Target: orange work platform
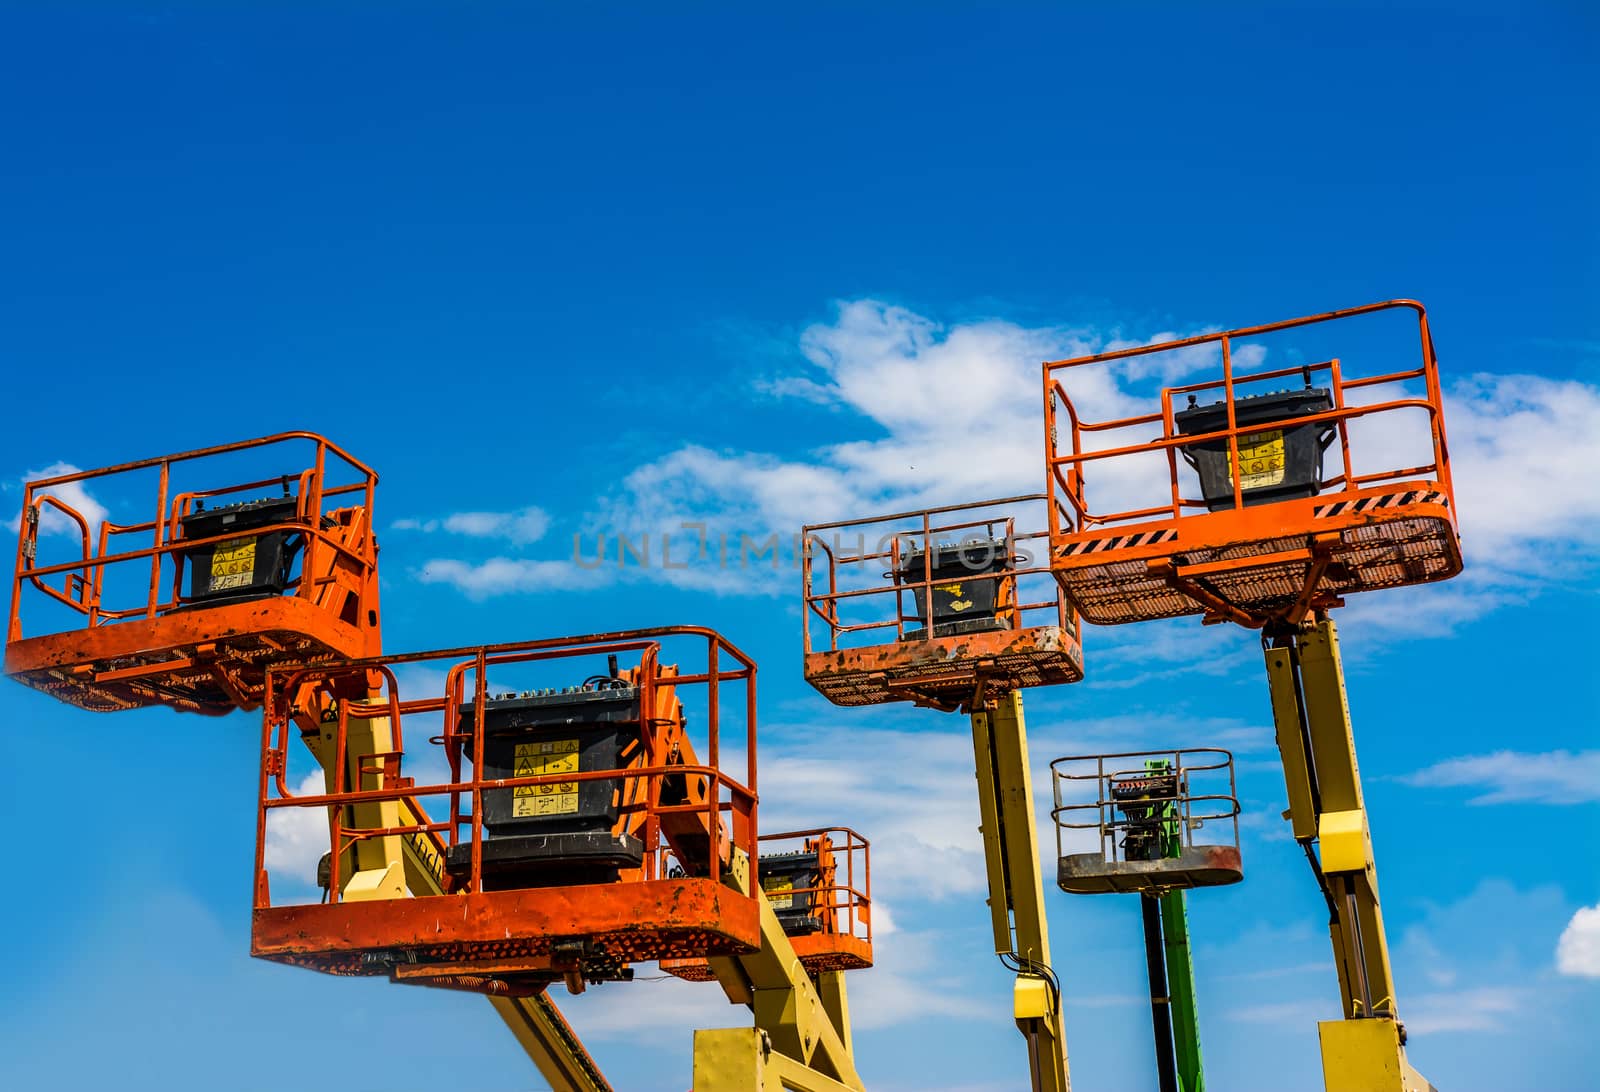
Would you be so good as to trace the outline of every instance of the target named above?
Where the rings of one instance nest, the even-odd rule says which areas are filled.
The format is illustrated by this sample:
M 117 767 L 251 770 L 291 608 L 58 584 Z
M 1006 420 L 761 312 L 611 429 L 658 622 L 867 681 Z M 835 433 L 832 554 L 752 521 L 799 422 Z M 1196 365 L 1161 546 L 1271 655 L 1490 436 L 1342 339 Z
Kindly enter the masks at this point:
M 1462 561 L 1449 468 L 1437 363 L 1424 309 L 1415 301 L 1401 300 L 1044 364 L 1051 566 L 1067 598 L 1087 622 L 1113 624 L 1193 614 L 1258 627 L 1279 620 L 1293 623 L 1356 592 L 1446 579 L 1460 571 Z M 1395 360 L 1396 333 L 1418 337 L 1420 351 Z M 1099 404 L 1119 415 L 1092 421 L 1084 414 Z M 1113 497 L 1110 507 L 1091 508 L 1090 495 Z M 1082 410 L 1069 395 L 1069 387 L 1084 391 Z
M 839 827 L 761 835 L 758 882 L 807 974 L 862 969 L 873 966 L 870 882 L 870 845 L 864 837 L 849 828 Z M 690 981 L 709 981 L 716 977 L 705 958 L 661 960 L 661 970 Z
M 585 983 L 629 978 L 635 961 L 752 953 L 760 944 L 759 898 L 736 890 L 729 871 L 756 855 L 755 664 L 709 629 L 675 627 L 422 653 L 270 672 L 265 701 L 252 955 L 336 974 L 386 975 L 397 981 L 510 996 L 536 993 L 558 980 L 579 991 Z M 275 855 L 275 830 L 299 829 L 308 810 L 327 823 L 326 849 L 313 886 L 304 861 L 294 870 Z M 303 739 L 322 764 L 321 791 L 296 791 L 291 736 Z
M 759 914 L 756 902 L 709 878 L 685 878 L 493 892 L 389 901 L 258 908 L 252 930 L 252 955 L 338 975 L 387 975 L 402 981 L 449 980 L 463 975 L 485 979 L 485 992 L 505 995 L 537 992 L 567 967 L 604 957 L 620 966 L 640 961 L 752 950 L 759 944 Z
M 371 521 L 377 474 L 321 436 L 296 432 L 89 471 L 74 471 L 25 484 L 4 666 L 7 675 L 70 704 L 94 711 L 114 711 L 151 705 L 211 714 L 259 705 L 268 668 L 371 655 L 380 652 L 375 540 Z M 119 524 L 109 517 L 127 509 L 148 518 Z
M 854 706 L 902 700 L 952 710 L 972 700 L 982 685 L 1002 690 L 1078 681 L 1083 673 L 1076 619 L 1048 573 L 1044 494 L 807 526 L 804 530 L 804 673 L 807 680 L 835 705 Z

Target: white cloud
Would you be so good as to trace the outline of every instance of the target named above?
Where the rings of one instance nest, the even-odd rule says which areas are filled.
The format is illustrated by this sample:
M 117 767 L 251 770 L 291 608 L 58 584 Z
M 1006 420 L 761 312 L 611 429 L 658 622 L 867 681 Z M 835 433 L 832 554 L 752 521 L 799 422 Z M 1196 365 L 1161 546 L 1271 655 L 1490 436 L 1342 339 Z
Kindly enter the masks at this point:
M 417 577 L 422 583 L 451 585 L 471 599 L 481 600 L 500 594 L 562 590 L 586 589 L 603 585 L 611 577 L 608 571 L 587 568 L 568 561 L 540 560 L 494 557 L 482 562 L 471 562 L 454 559 L 435 559 L 424 563 Z
M 404 518 L 392 521 L 391 530 L 433 533 L 441 530 L 447 533 L 476 538 L 502 539 L 519 546 L 531 544 L 543 538 L 551 523 L 547 513 L 539 507 L 531 506 L 507 512 L 477 511 L 458 512 L 441 518 L 420 519 L 416 518 Z
M 1040 361 L 1176 339 L 1170 330 L 1139 339 L 1079 327 L 1027 327 L 995 318 L 946 326 L 903 307 L 866 299 L 840 303 L 833 321 L 811 325 L 798 338 L 806 372 L 762 380 L 762 393 L 837 407 L 836 432 L 803 454 L 684 445 L 638 467 L 590 514 L 589 529 L 638 539 L 703 526 L 712 540 L 792 536 L 805 523 L 1038 491 L 1043 485 Z M 1600 546 L 1600 492 L 1591 487 L 1592 468 L 1600 462 L 1600 388 L 1582 382 L 1479 373 L 1447 383 L 1445 416 L 1468 568 L 1448 586 L 1353 598 L 1348 618 L 1394 632 L 1436 634 L 1536 593 L 1539 586 L 1594 561 Z M 1214 365 L 1215 346 L 1197 346 L 1075 371 L 1072 398 L 1086 418 L 1106 419 L 1144 410 L 1155 387 Z M 1429 448 L 1416 416 L 1397 412 L 1353 423 L 1357 471 L 1427 461 Z M 1166 460 L 1115 459 L 1096 465 L 1088 490 L 1091 506 L 1121 508 L 1159 502 L 1166 495 Z M 721 592 L 775 594 L 792 585 L 760 567 L 711 563 L 712 551 L 681 570 L 653 564 L 629 577 Z M 393 526 L 531 542 L 546 529 L 543 513 L 464 513 L 433 521 L 401 520 Z M 472 596 L 525 591 L 541 570 L 509 570 L 497 561 L 435 570 Z M 1266 351 L 1255 343 L 1235 348 L 1240 367 L 1260 366 Z M 1101 432 L 1100 444 L 1122 443 L 1137 437 Z M 1369 388 L 1363 396 L 1376 400 L 1399 392 Z M 1232 665 L 1212 659 L 1216 671 Z
M 1525 1010 L 1536 996 L 1536 990 L 1515 986 L 1493 986 L 1462 990 L 1443 990 L 1405 998 L 1402 1016 L 1409 1035 L 1426 1035 L 1453 1032 L 1496 1032 L 1505 1030 L 1506 1020 Z M 1317 1021 L 1336 1018 L 1338 1012 L 1325 1002 L 1307 998 L 1240 1006 L 1226 1012 L 1227 1019 L 1284 1028 L 1302 1028 Z
M 514 543 L 523 544 L 534 542 L 542 538 L 549 527 L 549 517 L 543 510 L 536 507 L 527 507 L 517 511 L 504 513 L 488 512 L 466 512 L 449 515 L 443 522 L 444 529 L 449 532 L 474 537 L 506 538 Z
M 477 602 L 502 595 L 596 589 L 621 581 L 648 580 L 715 594 L 758 591 L 773 595 L 792 586 L 794 569 L 741 557 L 741 543 L 729 543 L 730 562 L 727 566 L 689 564 L 696 548 L 693 536 L 673 537 L 670 542 L 632 536 L 625 552 L 616 537 L 608 536 L 603 543 L 583 542 L 575 535 L 573 557 L 566 560 L 493 557 L 480 562 L 445 558 L 427 560 L 416 574 L 421 583 L 450 585 Z
M 608 983 L 592 986 L 580 995 L 572 996 L 557 992 L 553 999 L 583 1041 L 606 1044 L 619 1041 L 636 1045 L 641 1039 L 654 1045 L 681 1047 L 690 1028 L 750 1025 L 749 1010 L 732 1005 L 717 983 L 692 983 L 673 977 L 657 978 L 652 972 L 652 964 L 635 967 L 642 979 L 631 983 Z M 605 1052 L 599 1050 L 597 1060 L 605 1069 Z
M 301 807 L 273 808 L 268 815 L 264 856 L 265 868 L 297 885 L 314 887 L 318 861 L 330 849 L 328 815 L 324 808 Z M 323 772 L 319 769 L 308 774 L 294 790 L 296 796 L 315 795 L 325 792 Z
M 1269 1025 L 1274 1027 L 1299 1029 L 1316 1022 L 1334 1017 L 1338 1014 L 1329 1003 L 1302 999 L 1280 1002 L 1270 1002 L 1236 1007 L 1225 1012 L 1226 1018 L 1234 1021 Z
M 1530 988 L 1511 986 L 1493 986 L 1462 990 L 1450 990 L 1418 995 L 1408 1001 L 1402 1014 L 1408 1033 L 1425 1035 L 1452 1032 L 1496 1032 L 1505 1030 L 1506 1017 L 1514 1017 L 1536 1001 L 1537 991 Z
M 1600 904 L 1577 910 L 1561 934 L 1557 944 L 1556 963 L 1558 972 L 1564 975 L 1587 978 L 1600 978 Z
M 1524 890 L 1501 878 L 1487 878 L 1461 899 L 1445 904 L 1423 903 L 1420 914 L 1403 912 L 1391 920 L 1399 939 L 1391 948 L 1401 1018 L 1412 1033 L 1528 1031 L 1540 1007 L 1539 996 L 1549 997 L 1553 977 L 1547 972 L 1551 940 L 1568 914 L 1560 888 L 1550 885 Z M 1434 988 L 1418 993 L 1414 984 L 1425 981 Z
M 1466 568 L 1448 585 L 1406 588 L 1379 596 L 1355 596 L 1345 614 L 1351 622 L 1409 636 L 1447 636 L 1456 626 L 1533 597 L 1541 586 L 1591 571 L 1600 553 L 1600 491 L 1593 486 L 1593 469 L 1600 457 L 1600 386 L 1528 375 L 1496 375 L 1480 373 L 1449 383 L 1445 393 L 1445 420 Z M 1374 437 L 1383 446 L 1395 437 Z
M 82 516 L 87 523 L 92 549 L 97 537 L 100 524 L 106 521 L 109 514 L 107 508 L 91 494 L 82 482 L 69 482 L 39 491 L 34 496 L 53 496 Z M 80 536 L 82 531 L 78 524 L 53 506 L 46 504 L 41 509 L 39 529 L 42 535 Z M 79 473 L 82 469 L 70 463 L 58 461 L 36 471 L 29 471 L 23 480 L 28 481 Z M 14 533 L 20 528 L 21 512 L 10 520 L 10 528 Z
M 946 326 L 906 309 L 872 299 L 840 303 L 834 322 L 811 325 L 799 338 L 809 372 L 762 382 L 762 393 L 839 407 L 839 432 L 855 424 L 856 438 L 841 436 L 797 457 L 759 451 L 724 451 L 688 444 L 634 470 L 591 520 L 598 527 L 635 536 L 703 524 L 714 543 L 726 536 L 732 550 L 745 533 L 757 542 L 774 533 L 787 541 L 802 525 L 885 511 L 1036 492 L 1042 488 L 1043 421 L 1040 406 L 1040 361 L 1137 343 L 1083 329 L 1029 328 L 997 319 Z M 1133 363 L 1086 372 L 1078 396 L 1089 412 L 1110 416 L 1130 412 L 1134 403 L 1121 386 L 1143 365 Z M 717 588 L 767 594 L 793 585 L 792 577 L 780 585 L 758 566 L 723 566 Z M 1194 352 L 1178 351 L 1164 366 L 1180 375 L 1201 362 Z M 649 577 L 683 585 L 689 578 L 656 567 Z
M 981 840 L 971 732 L 967 717 L 952 715 L 929 723 L 926 710 L 894 709 L 873 715 L 862 710 L 841 728 L 763 722 L 760 768 L 762 830 L 779 831 L 835 824 L 852 827 L 871 842 L 872 889 L 876 900 L 886 897 L 903 906 L 983 894 L 988 889 Z M 1040 863 L 1047 888 L 1054 887 L 1057 848 L 1053 822 L 1050 761 L 1060 756 L 1169 746 L 1173 740 L 1193 739 L 1220 746 L 1271 747 L 1271 732 L 1227 720 L 1187 717 L 1175 714 L 1064 721 L 1040 715 L 1030 727 L 1028 738 Z M 1066 831 L 1067 852 L 1089 852 L 1099 845 L 1094 831 Z M 1216 837 L 1231 837 L 1231 828 L 1223 825 Z M 916 723 L 922 727 L 907 731 L 894 725 Z
M 785 542 L 805 524 L 893 509 L 1040 491 L 1043 441 L 1038 368 L 1043 359 L 1081 354 L 1109 344 L 1105 336 L 1091 331 L 1025 327 L 995 319 L 946 327 L 906 309 L 870 299 L 841 303 L 834 322 L 812 325 L 799 338 L 809 373 L 777 377 L 759 385 L 764 394 L 838 406 L 841 433 L 854 421 L 857 437 L 839 436 L 798 458 L 760 451 L 724 451 L 690 443 L 636 468 L 590 517 L 591 532 L 638 540 L 650 534 L 656 552 L 664 532 L 685 543 L 689 526 L 701 526 L 714 544 L 725 539 L 735 556 L 743 534 L 759 544 L 775 533 Z M 714 549 L 685 569 L 636 565 L 630 577 L 719 592 L 736 591 L 773 594 L 793 586 L 793 573 L 722 561 Z M 434 575 L 478 596 L 527 590 L 528 580 L 503 565 L 457 567 L 434 561 Z M 1088 373 L 1082 397 L 1093 412 L 1124 413 L 1133 405 L 1118 385 L 1118 371 Z M 394 525 L 407 530 L 448 529 L 443 522 L 407 520 Z
M 1574 804 L 1600 801 L 1600 751 L 1557 751 L 1538 753 L 1501 751 L 1488 754 L 1450 758 L 1398 779 L 1409 785 L 1431 788 L 1467 787 L 1486 790 L 1471 800 L 1472 805 L 1529 802 L 1548 804 Z
M 1236 626 L 1198 626 L 1192 617 L 1150 621 L 1136 626 L 1087 628 L 1084 639 L 1086 663 L 1093 665 L 1082 685 L 1092 689 L 1129 689 L 1168 679 L 1231 675 L 1244 664 L 1260 664 L 1261 653 L 1257 642 L 1241 639 Z
M 1600 544 L 1600 491 L 1594 488 L 1595 467 L 1600 464 L 1600 388 L 1573 380 L 1554 380 L 1538 376 L 1477 374 L 1452 385 L 1446 396 L 1445 416 L 1463 535 L 1471 563 L 1492 569 L 1543 573 L 1552 559 L 1532 551 L 1537 544 L 1563 543 L 1590 553 Z
M 908 932 L 895 930 L 891 936 L 874 935 L 874 964 L 871 969 L 850 978 L 852 1028 L 863 1031 L 895 1026 L 930 1017 L 981 1018 L 986 1011 L 981 1000 L 973 996 L 946 959 L 949 937 L 937 931 Z
M 873 936 L 875 940 L 881 939 L 899 931 L 898 927 L 890 911 L 888 904 L 881 899 L 874 899 L 871 909 L 871 917 Z
M 767 830 L 805 829 L 823 823 L 847 825 L 859 831 L 872 843 L 872 888 L 878 896 L 936 899 L 979 892 L 985 887 L 970 736 L 963 718 L 960 731 L 910 732 L 860 726 L 804 733 L 763 727 L 763 737 L 785 742 L 764 747 L 761 764 L 762 827 Z

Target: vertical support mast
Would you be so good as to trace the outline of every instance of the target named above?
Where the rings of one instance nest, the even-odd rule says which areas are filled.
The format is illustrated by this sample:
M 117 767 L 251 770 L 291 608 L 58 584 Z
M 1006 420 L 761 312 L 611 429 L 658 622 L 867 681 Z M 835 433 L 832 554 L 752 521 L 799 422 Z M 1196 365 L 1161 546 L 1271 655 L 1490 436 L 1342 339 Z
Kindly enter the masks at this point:
M 1278 742 L 1283 761 L 1293 833 L 1312 864 L 1328 904 L 1332 939 L 1345 1019 L 1319 1023 L 1326 1092 L 1427 1092 L 1433 1087 L 1406 1062 L 1404 1030 L 1397 1017 L 1392 976 L 1335 625 L 1325 616 L 1305 626 L 1271 633 L 1265 654 Z
M 1142 893 L 1139 898 L 1150 988 L 1152 1021 L 1157 1066 L 1159 1092 L 1179 1092 L 1175 1058 L 1172 1005 L 1163 942 L 1160 898 Z
M 1160 1092 L 1203 1092 L 1203 1078 L 1192 957 L 1188 937 L 1185 891 L 1181 888 L 1142 894 L 1140 899 L 1150 985 Z M 1186 818 L 1176 797 L 1188 794 L 1187 775 L 1166 759 L 1146 760 L 1145 767 L 1150 774 L 1172 774 L 1172 798 L 1159 805 L 1161 855 L 1169 860 L 1182 857 Z
M 1192 955 L 1188 935 L 1186 893 L 1178 889 L 1160 897 L 1160 912 L 1179 1089 L 1183 1092 L 1205 1092 Z
M 1029 1046 L 1033 1092 L 1068 1092 L 1070 1085 L 1059 985 L 1049 965 L 1049 948 L 1021 694 L 1012 689 L 971 712 L 976 768 L 995 950 L 1017 973 L 1014 994 L 1014 1017 Z

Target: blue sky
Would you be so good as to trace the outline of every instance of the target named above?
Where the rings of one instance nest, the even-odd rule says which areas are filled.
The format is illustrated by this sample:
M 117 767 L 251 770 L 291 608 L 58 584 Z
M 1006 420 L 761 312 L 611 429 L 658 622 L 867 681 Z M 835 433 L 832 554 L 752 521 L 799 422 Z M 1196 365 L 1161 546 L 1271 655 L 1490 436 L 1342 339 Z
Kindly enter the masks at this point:
M 875 840 L 875 888 L 894 928 L 878 940 L 879 966 L 852 979 L 859 1065 L 874 1090 L 1013 1090 L 1025 1079 L 1004 973 L 989 953 L 965 721 L 924 711 L 832 709 L 800 679 L 795 574 L 584 570 L 571 562 L 573 533 L 672 531 L 682 519 L 776 530 L 916 499 L 949 502 L 1039 488 L 1036 361 L 1059 351 L 1258 322 L 1401 295 L 1429 304 L 1444 375 L 1469 570 L 1452 584 L 1353 602 L 1340 619 L 1399 993 L 1416 1063 L 1441 1089 L 1580 1088 L 1600 1064 L 1600 879 L 1592 860 L 1600 766 L 1592 661 L 1600 447 L 1595 12 L 1581 5 L 1122 6 L 813 5 L 757 14 L 707 5 L 527 10 L 519 6 L 106 4 L 5 5 L 0 352 L 14 397 L 0 452 L 5 489 L 58 462 L 90 467 L 298 427 L 326 432 L 379 469 L 387 646 L 394 651 L 681 621 L 717 626 L 762 663 L 763 826 L 847 821 Z M 0 688 L 0 798 L 22 840 L 1 918 L 13 942 L 0 991 L 0 1071 L 12 1088 L 216 1088 L 278 1084 L 349 1088 L 534 1087 L 538 1080 L 481 1000 L 255 964 L 247 958 L 256 727 L 243 713 L 217 722 L 155 711 L 96 718 L 10 684 Z M 1248 633 L 1183 624 L 1089 633 L 1085 683 L 1027 695 L 1033 755 L 1218 742 L 1240 754 L 1247 882 L 1191 900 L 1206 1053 L 1214 1087 L 1245 1091 L 1318 1086 L 1315 1022 L 1338 1011 L 1319 895 L 1275 817 L 1283 805 L 1258 654 Z M 1074 1075 L 1082 1088 L 1153 1089 L 1135 907 L 1049 895 Z M 677 1092 L 688 1086 L 691 1028 L 739 1022 L 714 987 L 647 982 L 597 989 L 566 1007 L 620 1089 Z

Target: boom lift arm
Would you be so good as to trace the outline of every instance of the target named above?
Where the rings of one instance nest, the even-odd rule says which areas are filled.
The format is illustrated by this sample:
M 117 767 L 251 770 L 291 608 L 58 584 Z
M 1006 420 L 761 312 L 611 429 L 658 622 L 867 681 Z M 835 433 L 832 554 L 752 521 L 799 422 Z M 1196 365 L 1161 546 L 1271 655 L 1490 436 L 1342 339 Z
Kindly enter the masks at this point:
M 986 701 L 970 711 L 995 952 L 1017 973 L 1014 989 L 1014 1018 L 1027 1043 L 1033 1092 L 1069 1092 L 1070 1085 L 1059 983 L 1049 964 L 1049 947 L 1021 693 L 1012 689 Z
M 1045 565 L 1032 562 L 1046 537 L 1042 495 L 1034 494 L 804 527 L 804 676 L 830 701 L 842 707 L 904 701 L 943 711 L 963 711 L 970 715 L 995 952 L 1014 973 L 1013 1016 L 1028 1046 L 1030 1085 L 1034 1092 L 1066 1092 L 1070 1088 L 1059 983 L 1051 968 L 1021 696 L 1023 687 L 1077 682 L 1084 676 L 1077 620 Z
M 1312 623 L 1271 627 L 1263 638 L 1278 746 L 1283 760 L 1293 835 L 1306 853 L 1328 904 L 1330 930 L 1345 1019 L 1318 1024 L 1327 1092 L 1432 1092 L 1433 1088 L 1406 1060 L 1404 1028 L 1397 1015 L 1394 988 L 1335 625 L 1325 614 Z
M 490 997 L 486 998 L 554 1092 L 614 1092 L 611 1085 L 546 992 L 526 997 Z M 354 859 L 341 870 L 352 879 L 342 897 L 353 898 L 352 886 L 368 888 L 368 897 L 397 897 L 406 889 L 417 894 L 437 895 L 443 893 L 443 845 L 434 834 L 416 834 L 363 840 L 347 851 Z M 356 771 L 363 784 L 349 788 L 375 788 L 383 782 L 383 772 L 360 764 L 382 754 L 393 754 L 393 736 L 387 716 L 364 720 L 352 718 L 346 744 L 346 770 Z M 295 715 L 303 743 L 323 767 L 327 792 L 341 791 L 333 784 L 336 738 L 332 718 L 309 714 L 314 687 L 305 687 Z M 370 809 L 374 815 L 350 816 L 351 825 L 405 826 L 427 821 L 417 800 L 406 796 L 392 803 L 359 805 L 348 810 Z M 378 814 L 380 809 L 392 809 L 392 814 Z M 357 886 L 364 872 L 368 880 Z
M 760 935 L 755 951 L 706 960 L 728 997 L 753 1011 L 753 1027 L 701 1033 L 697 1038 L 694 1085 L 699 1092 L 767 1087 L 812 1092 L 862 1092 L 853 1062 L 842 971 L 807 971 L 753 873 L 750 855 L 731 841 L 725 829 L 713 830 L 707 812 L 708 778 L 696 772 L 664 778 L 661 791 L 681 808 L 660 813 L 661 828 L 686 876 L 711 875 L 713 846 L 723 884 L 757 903 Z M 385 791 L 388 799 L 342 804 L 344 828 L 376 832 L 346 847 L 339 862 L 340 902 L 405 900 L 407 895 L 437 895 L 444 887 L 444 846 L 433 831 L 417 828 L 427 817 L 399 777 L 400 735 L 385 712 L 401 713 L 391 685 L 388 703 L 380 685 L 339 709 L 335 692 L 304 684 L 289 706 L 302 739 L 328 773 L 328 794 Z M 557 1092 L 610 1092 L 607 1085 L 543 990 L 527 998 L 490 993 L 488 998 Z M 650 764 L 650 754 L 669 755 L 668 764 L 695 771 L 704 769 L 684 728 L 672 685 L 677 668 L 662 668 L 655 687 L 656 715 L 648 718 L 650 743 L 626 760 L 635 768 Z M 486 980 L 448 982 L 457 988 L 482 989 Z M 643 814 L 623 818 L 624 823 L 639 825 Z M 340 736 L 344 739 L 344 761 L 337 761 Z M 581 971 L 567 978 L 582 985 Z M 344 784 L 332 783 L 337 770 Z
M 791 1089 L 801 1092 L 860 1092 L 864 1086 L 854 1067 L 843 972 L 820 973 L 815 982 L 808 976 L 767 897 L 760 896 L 761 947 L 757 952 L 744 956 L 713 957 L 708 962 L 731 1001 L 748 1005 L 754 1013 L 754 1028 L 698 1030 L 695 1037 L 694 1092 L 780 1092 Z M 748 894 L 753 883 L 748 859 L 741 854 L 725 875 L 729 886 Z

